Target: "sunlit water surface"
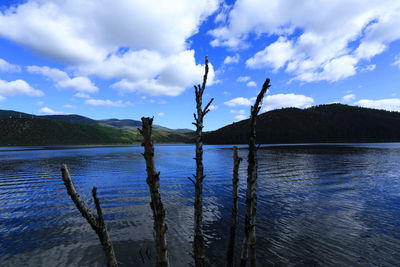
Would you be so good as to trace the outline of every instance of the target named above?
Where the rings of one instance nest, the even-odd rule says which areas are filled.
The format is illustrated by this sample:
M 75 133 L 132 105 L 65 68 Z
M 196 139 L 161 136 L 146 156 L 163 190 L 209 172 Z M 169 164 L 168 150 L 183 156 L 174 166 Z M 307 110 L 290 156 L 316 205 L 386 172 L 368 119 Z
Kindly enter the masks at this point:
M 265 146 L 258 151 L 258 173 L 259 187 L 257 217 L 257 254 L 259 265 L 292 266 L 298 265 L 321 266 L 353 265 L 366 266 L 399 266 L 400 259 L 400 144 L 386 144 L 283 145 L 275 146 Z M 139 146 L 123 146 L 81 147 L 64 147 L 0 148 L 0 266 L 103 266 L 105 261 L 101 247 L 94 232 L 76 209 L 67 193 L 60 176 L 60 167 L 63 162 L 69 165 L 74 182 L 82 196 L 92 208 L 91 187 L 97 186 L 107 225 L 121 266 L 154 266 L 156 256 L 153 241 L 152 213 L 149 204 L 149 196 L 145 172 L 145 163 L 142 156 L 143 148 Z M 156 169 L 160 172 L 161 193 L 165 208 L 168 227 L 168 242 L 171 266 L 193 266 L 192 254 L 194 185 L 186 178 L 195 172 L 194 145 L 160 145 L 155 148 Z M 206 241 L 206 257 L 209 266 L 224 266 L 225 262 L 232 201 L 232 146 L 205 146 L 204 153 L 205 177 L 204 188 L 204 230 Z M 247 149 L 243 145 L 239 152 L 244 159 L 240 169 L 239 202 L 239 223 L 236 244 L 236 262 L 238 262 L 243 237 L 247 163 Z

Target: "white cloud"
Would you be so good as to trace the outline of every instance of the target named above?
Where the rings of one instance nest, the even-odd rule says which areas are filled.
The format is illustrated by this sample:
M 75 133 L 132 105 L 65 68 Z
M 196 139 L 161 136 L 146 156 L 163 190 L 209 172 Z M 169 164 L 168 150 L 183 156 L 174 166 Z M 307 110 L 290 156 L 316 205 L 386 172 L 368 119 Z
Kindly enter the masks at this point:
M 90 95 L 83 93 L 77 92 L 79 93 L 77 93 L 73 96 L 80 98 L 90 98 Z
M 87 77 L 75 77 L 75 78 L 64 80 L 58 82 L 57 85 L 62 88 L 66 88 L 74 90 L 79 92 L 94 93 L 98 91 L 98 87 L 93 84 Z
M 231 93 L 227 91 L 224 91 L 223 94 L 226 95 L 231 95 Z
M 3 80 L 0 79 L 0 96 L 13 96 L 18 95 L 39 96 L 43 96 L 44 94 L 41 90 L 36 90 L 29 85 L 26 81 L 18 79 L 19 80 L 12 81 L 10 82 Z
M 344 96 L 343 95 L 342 102 L 347 103 L 352 101 L 356 99 L 356 95 L 354 94 L 348 94 Z
M 239 76 L 236 81 L 239 82 L 245 82 L 250 80 L 252 78 L 249 76 Z
M 371 71 L 375 70 L 376 66 L 375 64 L 371 64 L 369 65 L 368 65 L 365 67 L 361 69 L 361 71 L 366 72 L 367 71 Z
M 5 97 L 4 97 L 0 95 L 0 102 L 5 100 Z
M 166 114 L 162 112 L 161 112 L 156 115 L 160 116 L 164 116 Z
M 210 105 L 209 108 L 210 111 L 217 110 L 218 108 L 218 106 L 216 105 Z
M 110 86 L 122 93 L 129 92 L 138 91 L 153 95 L 163 95 L 176 96 L 182 93 L 188 86 L 192 87 L 195 84 L 201 83 L 204 72 L 204 64 L 195 64 L 194 54 L 194 50 L 188 50 L 178 54 L 166 57 L 154 52 L 145 51 L 128 53 L 123 57 L 111 57 L 103 64 L 93 65 L 90 70 L 83 70 L 84 72 L 93 73 L 103 78 L 120 77 L 126 77 Z M 209 70 L 207 82 L 208 87 L 214 83 L 215 72 L 212 65 L 209 63 Z
M 354 105 L 362 107 L 378 109 L 381 109 L 391 111 L 395 111 L 400 112 L 400 98 L 392 98 L 390 99 L 373 100 L 363 99 L 358 101 L 354 103 Z
M 268 67 L 272 67 L 276 71 L 285 65 L 287 61 L 289 61 L 293 56 L 295 52 L 292 46 L 293 46 L 292 42 L 287 40 L 285 37 L 280 37 L 277 41 L 271 44 L 261 51 L 256 53 L 254 56 L 246 61 L 246 65 L 251 68 L 259 69 Z
M 163 95 L 178 95 L 186 88 L 201 81 L 205 66 L 196 63 L 193 50 L 188 50 L 190 46 L 189 38 L 198 32 L 201 23 L 219 8 L 219 0 L 173 0 L 159 1 L 155 0 L 143 1 L 127 1 L 123 0 L 107 1 L 88 0 L 83 3 L 77 0 L 65 1 L 51 0 L 47 1 L 31 0 L 0 13 L 0 36 L 13 41 L 31 49 L 40 55 L 68 65 L 76 74 L 84 76 L 96 75 L 102 78 L 121 80 L 113 86 L 123 92 L 130 91 L 141 91 L 145 93 Z M 81 81 L 70 81 L 64 85 L 74 88 L 81 85 Z M 210 62 L 209 85 L 213 83 L 214 73 Z M 86 92 L 91 92 L 88 88 Z
M 400 68 L 400 54 L 396 56 L 395 59 L 395 61 L 391 64 L 394 65 Z
M 310 105 L 314 102 L 313 98 L 302 95 L 298 95 L 291 93 L 293 94 L 283 94 L 269 95 L 263 99 L 262 107 L 262 111 L 264 112 L 276 109 L 283 108 L 292 107 L 301 108 L 306 107 Z
M 346 55 L 341 57 L 333 59 L 325 64 L 322 72 L 316 73 L 313 78 L 309 80 L 307 77 L 304 81 L 313 81 L 324 80 L 333 82 L 355 75 L 356 71 L 355 65 L 357 64 L 357 60 L 351 56 Z M 302 75 L 298 76 L 302 78 Z
M 57 88 L 62 88 L 71 89 L 79 92 L 90 93 L 94 93 L 98 91 L 98 87 L 93 84 L 87 77 L 78 76 L 71 79 L 66 72 L 60 70 L 55 68 L 50 68 L 46 66 L 41 67 L 37 66 L 27 66 L 27 71 L 31 73 L 40 74 L 50 79 L 55 82 Z
M 6 61 L 5 60 L 0 58 L 0 71 L 7 72 L 20 72 L 21 70 L 21 68 L 17 65 L 11 64 Z
M 248 118 L 244 115 L 240 114 L 241 115 L 238 115 L 234 117 L 235 121 L 238 121 L 247 119 Z
M 208 32 L 215 39 L 210 42 L 214 46 L 224 46 L 234 49 L 247 48 L 251 43 L 253 38 L 265 38 L 269 36 L 279 36 L 273 43 L 267 43 L 264 48 L 246 61 L 246 65 L 251 68 L 270 68 L 276 71 L 281 69 L 293 75 L 296 80 L 308 82 L 325 80 L 331 82 L 341 80 L 356 74 L 361 61 L 367 61 L 386 50 L 390 43 L 400 39 L 400 0 L 365 0 L 361 2 L 357 0 L 315 1 L 311 0 L 298 1 L 276 0 L 266 5 L 264 0 L 245 0 L 237 1 L 229 12 L 227 22 Z
M 246 98 L 242 97 L 239 97 L 232 99 L 228 101 L 224 102 L 225 105 L 233 107 L 238 106 L 250 106 L 251 104 L 250 100 Z
M 75 109 L 76 107 L 76 106 L 68 104 L 62 106 L 65 108 L 70 108 Z
M 239 54 L 236 53 L 234 56 L 227 56 L 224 61 L 224 64 L 232 64 L 237 63 L 239 62 L 239 58 L 240 58 Z
M 231 6 L 224 3 L 223 3 L 220 8 L 220 10 L 215 18 L 214 22 L 217 23 L 223 22 L 222 23 L 226 22 L 226 21 L 228 14 L 229 10 L 231 7 Z
M 128 101 L 125 101 L 125 102 L 121 100 L 115 101 L 108 100 L 94 99 L 89 99 L 85 101 L 85 105 L 86 104 L 94 106 L 98 106 L 115 107 L 124 107 L 130 105 L 132 105 L 132 103 Z
M 230 113 L 237 114 L 245 114 L 245 110 L 243 109 L 239 110 L 230 110 Z
M 246 86 L 249 87 L 255 87 L 258 85 L 253 81 L 251 81 L 247 83 Z
M 52 109 L 48 107 L 44 107 L 40 109 L 39 112 L 40 114 L 49 115 L 60 115 L 65 113 L 59 111 L 55 111 Z

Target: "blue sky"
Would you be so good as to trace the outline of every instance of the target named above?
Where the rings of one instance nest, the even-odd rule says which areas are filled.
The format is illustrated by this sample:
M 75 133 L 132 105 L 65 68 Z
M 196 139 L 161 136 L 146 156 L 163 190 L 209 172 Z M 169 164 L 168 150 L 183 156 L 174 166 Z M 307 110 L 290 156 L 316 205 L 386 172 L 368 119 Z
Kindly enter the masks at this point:
M 66 1 L 52 0 L 0 1 L 0 109 L 9 109 L 36 114 L 78 114 L 97 119 L 113 118 L 138 120 L 143 116 L 154 116 L 157 124 L 173 128 L 192 128 L 193 114 L 195 107 L 193 85 L 202 82 L 205 55 L 209 55 L 210 67 L 209 82 L 205 92 L 205 100 L 215 97 L 211 112 L 205 117 L 205 130 L 212 130 L 248 117 L 250 106 L 266 77 L 271 78 L 271 87 L 263 102 L 263 111 L 285 107 L 305 107 L 336 102 L 395 111 L 400 110 L 400 0 L 342 0 L 324 1 L 270 0 L 267 5 L 264 0 L 225 1 L 211 0 L 122 1 L 74 0 Z

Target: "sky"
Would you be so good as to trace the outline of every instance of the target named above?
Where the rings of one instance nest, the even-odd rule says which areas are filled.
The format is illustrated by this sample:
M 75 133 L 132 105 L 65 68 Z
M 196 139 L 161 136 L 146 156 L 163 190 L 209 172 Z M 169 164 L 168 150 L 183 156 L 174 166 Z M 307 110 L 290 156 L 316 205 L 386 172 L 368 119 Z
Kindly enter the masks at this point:
M 154 116 L 154 123 L 172 128 L 195 128 L 192 124 L 195 107 L 194 85 L 203 81 L 205 55 L 209 56 L 210 68 L 203 103 L 215 98 L 204 120 L 205 130 L 213 130 L 236 121 L 248 118 L 252 104 L 266 78 L 271 78 L 271 86 L 263 101 L 262 112 L 285 107 L 307 108 L 314 105 L 338 103 L 396 111 L 400 111 L 400 0 L 246 0 L 230 1 L 208 0 L 68 0 L 0 1 L 0 109 L 14 110 L 34 114 L 77 114 L 96 119 L 114 118 L 139 120 L 144 116 Z

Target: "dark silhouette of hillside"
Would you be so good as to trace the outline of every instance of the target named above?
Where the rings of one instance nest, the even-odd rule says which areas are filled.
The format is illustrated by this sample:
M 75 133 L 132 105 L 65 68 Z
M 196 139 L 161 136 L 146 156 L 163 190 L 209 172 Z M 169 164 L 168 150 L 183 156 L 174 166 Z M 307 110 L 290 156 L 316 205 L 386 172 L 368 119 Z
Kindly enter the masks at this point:
M 379 142 L 400 141 L 400 113 L 345 105 L 341 104 L 330 104 L 311 107 L 306 109 L 288 108 L 270 111 L 259 115 L 257 122 L 257 143 L 304 143 L 327 142 Z M 204 142 L 210 144 L 242 144 L 247 143 L 248 135 L 249 120 L 247 119 L 221 128 L 215 131 L 204 133 Z

